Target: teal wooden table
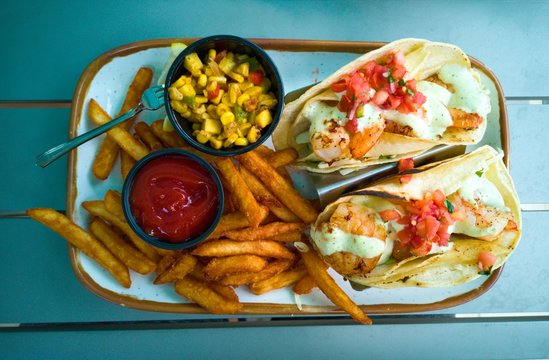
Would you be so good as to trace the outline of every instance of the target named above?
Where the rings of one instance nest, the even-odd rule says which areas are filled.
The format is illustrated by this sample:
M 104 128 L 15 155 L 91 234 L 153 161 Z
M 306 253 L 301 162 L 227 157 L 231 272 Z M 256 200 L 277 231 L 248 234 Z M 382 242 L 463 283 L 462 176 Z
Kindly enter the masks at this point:
M 174 1 L 142 2 L 121 0 L 86 2 L 59 1 L 43 2 L 14 2 L 4 5 L 0 15 L 0 41 L 3 51 L 0 60 L 0 212 L 19 211 L 32 207 L 65 208 L 67 164 L 63 159 L 42 170 L 34 165 L 35 155 L 67 139 L 71 101 L 80 74 L 95 57 L 113 48 L 136 41 L 163 38 L 200 37 L 227 32 L 241 37 L 371 41 L 390 41 L 407 36 L 454 43 L 489 67 L 498 77 L 508 100 L 511 152 L 511 173 L 523 204 L 549 204 L 547 139 L 549 132 L 549 70 L 548 66 L 549 2 L 443 1 L 245 1 L 235 2 L 209 1 L 185 2 Z M 374 327 L 357 326 L 344 316 L 269 319 L 259 318 L 230 323 L 221 317 L 148 312 L 124 308 L 96 297 L 78 282 L 69 264 L 66 241 L 30 219 L 0 219 L 0 271 L 3 275 L 0 300 L 0 358 L 191 358 L 332 358 L 336 357 L 441 358 L 540 358 L 549 356 L 549 244 L 546 238 L 549 213 L 525 211 L 523 239 L 494 287 L 484 295 L 460 306 L 434 312 L 405 315 L 374 316 Z

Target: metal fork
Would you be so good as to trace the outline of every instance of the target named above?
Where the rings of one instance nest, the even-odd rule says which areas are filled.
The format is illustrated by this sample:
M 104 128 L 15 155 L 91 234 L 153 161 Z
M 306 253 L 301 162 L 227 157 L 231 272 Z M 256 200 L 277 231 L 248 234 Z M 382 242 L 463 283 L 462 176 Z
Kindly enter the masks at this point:
M 36 165 L 37 165 L 43 168 L 59 158 L 71 150 L 88 141 L 100 135 L 114 127 L 135 116 L 144 110 L 156 110 L 164 105 L 164 85 L 159 85 L 145 90 L 142 96 L 139 104 L 124 114 L 99 127 L 92 130 L 44 152 L 36 158 Z

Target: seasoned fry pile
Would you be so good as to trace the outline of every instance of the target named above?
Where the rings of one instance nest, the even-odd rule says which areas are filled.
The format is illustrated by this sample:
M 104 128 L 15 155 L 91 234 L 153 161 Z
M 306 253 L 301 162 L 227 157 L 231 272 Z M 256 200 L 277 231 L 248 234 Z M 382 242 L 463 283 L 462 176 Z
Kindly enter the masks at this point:
M 45 208 L 29 209 L 28 215 L 55 231 L 111 273 L 123 287 L 131 287 L 131 270 L 142 275 L 155 273 L 153 284 L 173 283 L 177 293 L 212 313 L 221 314 L 236 314 L 242 307 L 234 288 L 245 285 L 255 295 L 290 286 L 296 294 L 306 294 L 317 286 L 338 306 L 359 322 L 370 323 L 370 319 L 349 298 L 328 274 L 326 264 L 321 260 L 302 234 L 318 215 L 318 210 L 295 190 L 284 167 L 298 159 L 294 149 L 275 151 L 263 146 L 235 158 L 222 158 L 200 153 L 189 147 L 176 133 L 163 130 L 163 120 L 158 120 L 149 125 L 143 121 L 135 124 L 130 120 L 110 130 L 104 139 L 92 167 L 96 178 L 106 179 L 111 172 L 116 158 L 120 154 L 122 175 L 124 179 L 135 162 L 152 151 L 167 147 L 180 148 L 196 153 L 212 163 L 221 177 L 225 193 L 224 213 L 217 227 L 207 240 L 193 248 L 183 251 L 162 250 L 147 243 L 132 231 L 123 214 L 120 192 L 114 189 L 107 192 L 103 199 L 86 201 L 81 204 L 91 217 L 88 229 L 84 229 L 54 210 Z M 150 86 L 153 71 L 143 67 L 137 73 L 128 91 L 120 113 L 124 112 L 138 103 L 143 91 Z M 88 116 L 97 125 L 110 121 L 110 117 L 93 98 L 88 105 Z

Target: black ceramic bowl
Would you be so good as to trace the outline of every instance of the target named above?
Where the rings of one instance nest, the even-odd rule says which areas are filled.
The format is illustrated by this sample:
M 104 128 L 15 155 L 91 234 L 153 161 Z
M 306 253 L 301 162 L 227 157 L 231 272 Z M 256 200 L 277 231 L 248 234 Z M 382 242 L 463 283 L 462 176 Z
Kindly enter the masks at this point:
M 140 160 L 136 163 L 129 173 L 124 183 L 122 193 L 122 202 L 124 214 L 128 223 L 132 229 L 138 236 L 151 245 L 164 249 L 175 250 L 185 249 L 196 245 L 208 237 L 217 225 L 223 212 L 224 202 L 224 193 L 220 178 L 212 166 L 202 158 L 192 153 L 179 149 L 172 149 L 162 149 L 151 153 Z M 169 157 L 182 157 L 199 165 L 199 167 L 205 170 L 208 175 L 213 181 L 217 190 L 218 197 L 217 208 L 211 217 L 211 221 L 206 229 L 195 236 L 186 240 L 178 242 L 170 242 L 150 235 L 143 230 L 132 212 L 132 191 L 136 178 L 144 166 L 156 160 Z
M 265 51 L 248 40 L 239 37 L 228 35 L 216 35 L 210 37 L 204 38 L 193 43 L 182 51 L 172 64 L 166 78 L 165 88 L 168 89 L 180 76 L 188 74 L 187 70 L 184 66 L 184 60 L 187 55 L 196 52 L 201 60 L 205 57 L 210 49 L 214 49 L 219 52 L 225 50 L 248 55 L 256 58 L 266 72 L 266 76 L 272 83 L 271 90 L 274 94 L 278 102 L 275 108 L 272 109 L 272 122 L 261 131 L 261 137 L 254 143 L 241 147 L 215 149 L 209 145 L 209 143 L 202 144 L 193 137 L 192 123 L 184 118 L 170 106 L 169 92 L 165 91 L 165 106 L 168 117 L 179 135 L 195 148 L 210 155 L 223 156 L 233 156 L 241 154 L 251 150 L 263 143 L 272 133 L 277 125 L 282 111 L 284 100 L 284 91 L 282 81 L 276 66 Z

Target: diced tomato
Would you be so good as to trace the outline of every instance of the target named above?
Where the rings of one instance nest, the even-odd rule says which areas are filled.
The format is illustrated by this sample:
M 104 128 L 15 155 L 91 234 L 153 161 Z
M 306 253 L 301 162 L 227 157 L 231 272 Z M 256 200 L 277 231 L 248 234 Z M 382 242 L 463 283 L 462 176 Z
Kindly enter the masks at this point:
M 424 104 L 426 101 L 427 100 L 425 96 L 421 92 L 417 91 L 414 94 L 413 98 L 414 102 L 415 103 L 420 106 Z
M 425 236 L 428 241 L 432 241 L 438 230 L 440 226 L 439 222 L 435 217 L 431 216 L 427 216 L 425 219 L 426 227 L 426 234 Z
M 399 65 L 395 65 L 394 69 L 393 67 L 392 76 L 395 78 L 403 78 L 406 72 L 406 68 L 403 66 Z
M 331 85 L 332 92 L 333 91 L 337 93 L 340 92 L 345 91 L 347 87 L 347 83 L 345 79 L 343 79 Z
M 218 96 L 220 91 L 220 88 L 219 83 L 213 91 L 209 91 L 207 92 L 208 96 L 207 96 L 209 100 L 213 100 L 214 99 Z
M 346 113 L 350 110 L 353 105 L 351 98 L 350 98 L 346 95 L 344 95 L 340 100 L 337 107 L 339 111 Z
M 404 65 L 405 61 L 405 57 L 403 52 L 401 51 L 397 51 L 393 53 L 393 61 L 395 65 L 405 66 Z
M 398 171 L 401 172 L 415 168 L 414 167 L 414 162 L 413 158 L 403 158 L 405 159 L 400 159 L 398 163 Z
M 380 216 L 383 221 L 388 222 L 386 221 L 396 220 L 400 218 L 400 213 L 394 209 L 389 209 L 379 212 L 379 214 Z
M 412 233 L 411 228 L 407 227 L 397 233 L 397 236 L 402 244 L 405 245 L 409 244 L 412 239 L 413 234 Z
M 363 74 L 364 72 L 366 76 L 369 77 L 373 74 L 374 70 L 376 67 L 377 63 L 373 60 L 370 60 L 363 68 Z
M 479 255 L 478 262 L 478 266 L 481 272 L 482 271 L 490 271 L 497 259 L 495 255 L 488 251 L 482 251 Z
M 249 74 L 249 79 L 255 86 L 259 86 L 262 83 L 263 79 L 264 76 L 262 71 L 260 70 L 254 70 L 256 71 L 251 71 Z
M 408 175 L 402 175 L 399 177 L 399 181 L 403 184 L 407 184 L 408 183 L 412 180 L 412 175 L 410 174 L 406 174 Z
M 411 238 L 410 243 L 413 249 L 414 248 L 418 248 L 422 246 L 426 242 L 423 238 L 418 235 L 413 235 Z
M 446 198 L 446 197 L 442 191 L 438 189 L 432 193 L 432 197 L 435 204 L 440 207 L 443 206 L 444 206 L 444 201 Z
M 354 118 L 349 120 L 345 123 L 345 129 L 353 133 L 359 132 L 358 131 L 358 119 Z
M 388 100 L 389 94 L 384 90 L 380 90 L 376 92 L 372 99 L 372 102 L 377 105 L 380 106 Z
M 425 241 L 419 246 L 414 248 L 413 246 L 410 250 L 410 251 L 413 255 L 418 256 L 423 256 L 428 255 L 432 248 L 432 244 L 431 242 L 427 242 Z

